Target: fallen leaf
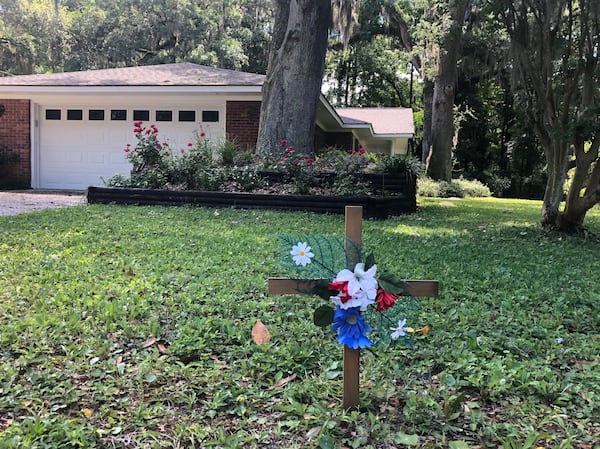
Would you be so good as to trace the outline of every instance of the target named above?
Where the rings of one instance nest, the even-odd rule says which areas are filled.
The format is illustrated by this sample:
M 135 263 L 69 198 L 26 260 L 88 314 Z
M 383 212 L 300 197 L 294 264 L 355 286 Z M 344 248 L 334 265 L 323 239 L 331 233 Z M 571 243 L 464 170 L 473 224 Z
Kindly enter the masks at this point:
M 158 349 L 161 354 L 165 354 L 167 352 L 167 348 L 165 344 L 161 342 L 160 341 L 157 345 Z
M 142 344 L 142 349 L 145 349 L 151 346 L 155 343 L 156 343 L 156 339 L 155 337 L 151 337 Z
M 288 383 L 293 380 L 298 376 L 295 373 L 287 377 L 281 379 L 273 385 L 273 388 L 280 388 L 284 386 Z
M 83 415 L 88 419 L 90 419 L 92 416 L 94 412 L 92 409 L 88 408 L 83 408 L 82 411 Z
M 312 428 L 307 432 L 306 436 L 309 441 L 318 435 L 321 429 L 321 426 L 317 426 Z
M 255 344 L 259 345 L 266 344 L 270 342 L 271 336 L 267 328 L 261 320 L 257 320 L 253 327 L 252 332 L 252 338 Z

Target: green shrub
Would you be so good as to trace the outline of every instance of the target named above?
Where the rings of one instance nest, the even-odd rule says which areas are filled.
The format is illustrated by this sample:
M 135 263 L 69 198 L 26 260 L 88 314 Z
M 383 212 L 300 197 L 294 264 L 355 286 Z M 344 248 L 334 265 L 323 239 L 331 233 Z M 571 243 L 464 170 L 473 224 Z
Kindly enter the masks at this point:
M 460 178 L 452 181 L 452 185 L 453 184 L 457 185 L 463 197 L 490 197 L 491 193 L 489 188 L 478 180 L 468 180 Z
M 424 166 L 418 159 L 413 156 L 407 155 L 394 155 L 390 156 L 384 155 L 376 159 L 377 168 L 385 174 L 399 174 L 408 172 L 416 176 L 421 176 L 424 170 Z
M 417 191 L 418 195 L 426 197 L 431 197 L 433 198 L 440 197 L 440 182 L 434 180 L 428 177 L 423 177 L 418 179 L 417 184 Z
M 439 192 L 440 197 L 444 198 L 459 197 L 459 198 L 464 197 L 461 187 L 453 181 L 452 182 L 440 181 L 440 194 Z
M 436 181 L 426 177 L 421 177 L 417 183 L 417 191 L 418 195 L 426 197 L 436 197 L 440 198 L 459 197 L 487 197 L 491 196 L 490 189 L 479 181 L 475 180 L 468 180 L 460 178 L 449 183 L 445 181 Z
M 230 139 L 226 139 L 220 143 L 217 149 L 217 153 L 219 157 L 221 164 L 226 166 L 234 164 L 235 157 L 237 150 L 237 145 L 235 141 Z
M 198 190 L 215 191 L 219 190 L 227 179 L 227 175 L 224 169 L 220 168 L 201 168 L 195 172 L 191 185 L 188 189 L 194 190 L 194 189 Z
M 256 188 L 264 184 L 263 178 L 259 175 L 257 170 L 253 168 L 246 166 L 241 167 L 234 167 L 229 170 L 229 174 L 228 179 L 234 182 L 238 188 L 244 191 L 251 191 Z

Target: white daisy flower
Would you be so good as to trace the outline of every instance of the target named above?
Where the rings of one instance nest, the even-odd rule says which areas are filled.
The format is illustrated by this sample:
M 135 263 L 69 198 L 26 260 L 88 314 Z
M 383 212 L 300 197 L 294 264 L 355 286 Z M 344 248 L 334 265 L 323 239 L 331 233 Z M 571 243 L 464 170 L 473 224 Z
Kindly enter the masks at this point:
M 306 266 L 307 264 L 311 263 L 311 258 L 315 256 L 311 251 L 311 247 L 305 242 L 298 242 L 297 244 L 292 246 L 292 250 L 290 252 L 296 265 Z

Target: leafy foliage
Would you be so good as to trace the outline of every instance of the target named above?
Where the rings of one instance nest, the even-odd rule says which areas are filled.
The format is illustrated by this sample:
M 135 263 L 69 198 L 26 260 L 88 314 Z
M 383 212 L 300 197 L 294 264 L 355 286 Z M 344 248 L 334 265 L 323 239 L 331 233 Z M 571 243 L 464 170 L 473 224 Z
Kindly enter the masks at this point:
M 417 191 L 419 195 L 426 197 L 448 198 L 451 197 L 487 197 L 491 196 L 490 189 L 479 181 L 475 180 L 467 180 L 462 178 L 451 181 L 453 182 L 439 181 L 435 181 L 427 177 L 421 177 L 417 183 Z

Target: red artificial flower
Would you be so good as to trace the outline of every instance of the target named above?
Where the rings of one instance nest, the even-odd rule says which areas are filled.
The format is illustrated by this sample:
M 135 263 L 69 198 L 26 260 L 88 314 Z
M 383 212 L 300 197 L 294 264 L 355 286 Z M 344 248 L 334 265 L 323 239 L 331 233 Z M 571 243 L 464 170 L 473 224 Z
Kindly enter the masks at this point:
M 146 129 L 145 134 L 150 134 L 152 131 L 152 129 Z
M 156 147 L 160 149 L 161 148 L 161 144 L 159 142 L 158 144 L 157 142 Z
M 299 161 L 297 160 L 296 160 L 292 163 L 295 165 L 299 165 Z
M 398 297 L 399 296 L 388 292 L 381 288 L 377 289 L 376 304 L 377 302 L 376 310 L 379 312 L 391 308 L 395 303 Z
M 136 121 L 133 123 L 134 127 L 141 127 L 143 122 L 141 121 Z
M 337 291 L 340 299 L 342 303 L 346 303 L 347 301 L 351 299 L 351 295 L 348 292 L 348 281 L 338 281 L 336 282 L 330 282 L 328 286 L 329 290 Z
M 205 135 L 205 132 L 201 132 L 200 135 L 200 137 L 205 137 L 206 133 Z
M 286 148 L 285 152 L 288 153 L 292 153 L 294 151 L 293 147 L 289 147 L 287 148 Z
M 282 161 L 286 161 L 287 159 L 287 157 L 286 156 L 282 156 L 281 159 Z
M 123 150 L 127 153 L 130 152 L 130 148 L 125 148 L 125 150 Z
M 182 148 L 180 151 L 181 154 L 184 154 L 185 152 L 184 148 L 183 150 Z
M 305 161 L 307 164 L 311 164 L 315 162 L 315 160 L 313 158 L 307 157 L 306 156 Z
M 133 129 L 134 133 L 141 133 L 143 131 L 142 128 L 138 127 L 137 127 Z
M 187 144 L 188 147 L 192 147 L 193 145 L 191 142 Z
M 168 151 L 164 153 L 166 157 L 169 157 L 170 155 L 170 151 L 169 153 Z
M 360 147 L 358 152 L 361 156 L 362 155 L 365 153 L 365 149 L 362 147 Z
M 287 145 L 287 141 L 286 139 L 282 139 L 280 145 L 282 146 L 280 147 L 285 147 Z

